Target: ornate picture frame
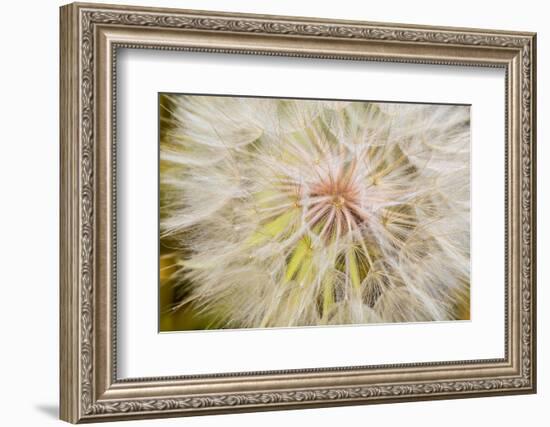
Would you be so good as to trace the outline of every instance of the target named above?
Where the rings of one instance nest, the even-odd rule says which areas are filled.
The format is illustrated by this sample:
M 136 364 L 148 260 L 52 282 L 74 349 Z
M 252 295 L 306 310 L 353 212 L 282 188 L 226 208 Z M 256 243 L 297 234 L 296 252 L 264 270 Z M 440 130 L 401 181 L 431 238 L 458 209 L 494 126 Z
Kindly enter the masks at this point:
M 60 284 L 60 417 L 72 423 L 299 408 L 532 393 L 536 392 L 536 98 L 536 37 L 534 33 L 329 20 L 76 3 L 61 7 L 60 118 L 61 155 Z M 307 369 L 230 374 L 222 373 L 194 376 L 119 379 L 117 375 L 116 284 L 117 251 L 116 218 L 116 71 L 117 49 L 165 50 L 366 61 L 492 67 L 505 70 L 505 169 L 506 205 L 504 234 L 506 245 L 504 358 L 492 359 Z

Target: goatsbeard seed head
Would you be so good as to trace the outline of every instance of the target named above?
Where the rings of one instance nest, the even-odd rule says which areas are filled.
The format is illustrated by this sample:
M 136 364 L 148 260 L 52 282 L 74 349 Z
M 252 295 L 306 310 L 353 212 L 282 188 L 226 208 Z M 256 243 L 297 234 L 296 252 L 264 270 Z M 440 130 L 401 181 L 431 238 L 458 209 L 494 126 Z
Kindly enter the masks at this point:
M 172 95 L 169 128 L 161 142 L 162 234 L 181 242 L 181 267 L 176 275 L 175 283 L 185 283 L 190 292 L 179 304 L 191 303 L 197 310 L 216 315 L 220 327 L 257 327 L 441 320 L 456 319 L 457 306 L 468 302 L 469 284 L 469 107 L 459 106 L 338 102 Z

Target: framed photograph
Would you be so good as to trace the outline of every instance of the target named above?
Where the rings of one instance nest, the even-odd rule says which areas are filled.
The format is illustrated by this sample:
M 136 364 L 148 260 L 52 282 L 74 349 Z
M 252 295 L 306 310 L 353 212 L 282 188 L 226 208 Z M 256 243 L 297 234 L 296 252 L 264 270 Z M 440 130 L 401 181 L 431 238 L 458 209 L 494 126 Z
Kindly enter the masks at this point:
M 61 8 L 61 215 L 60 352 L 61 418 L 72 423 L 284 409 L 531 393 L 536 392 L 536 193 L 535 148 L 536 38 L 534 33 L 420 26 L 73 3 Z

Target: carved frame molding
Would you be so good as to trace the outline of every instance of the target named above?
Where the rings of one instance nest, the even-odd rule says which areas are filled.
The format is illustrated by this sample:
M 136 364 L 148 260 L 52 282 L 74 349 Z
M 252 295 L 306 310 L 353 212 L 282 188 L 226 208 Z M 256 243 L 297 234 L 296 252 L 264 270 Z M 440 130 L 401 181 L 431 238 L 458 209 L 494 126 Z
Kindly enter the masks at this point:
M 535 162 L 535 34 L 495 31 L 281 17 L 84 4 L 73 4 L 61 7 L 61 297 L 61 419 L 77 422 L 352 404 L 373 403 L 536 392 L 535 290 L 536 209 Z M 380 366 L 214 375 L 207 376 L 121 380 L 116 379 L 116 233 L 116 201 L 114 140 L 116 121 L 116 53 L 118 48 L 141 48 L 365 60 L 501 67 L 507 71 L 507 177 L 507 254 L 506 355 L 505 359 Z

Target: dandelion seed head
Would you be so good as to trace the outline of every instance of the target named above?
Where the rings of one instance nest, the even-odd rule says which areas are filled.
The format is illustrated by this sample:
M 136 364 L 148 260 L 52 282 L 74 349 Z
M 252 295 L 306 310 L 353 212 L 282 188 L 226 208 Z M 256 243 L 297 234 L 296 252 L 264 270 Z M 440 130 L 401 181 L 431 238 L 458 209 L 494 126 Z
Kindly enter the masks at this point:
M 190 293 L 180 304 L 193 304 L 198 310 L 219 315 L 221 327 L 256 327 L 436 320 L 450 320 L 469 289 L 469 111 L 467 107 L 355 102 L 335 102 L 199 96 L 173 96 L 170 129 L 161 142 L 161 185 L 165 197 L 161 209 L 163 234 L 181 243 L 182 266 L 174 280 L 189 283 Z

